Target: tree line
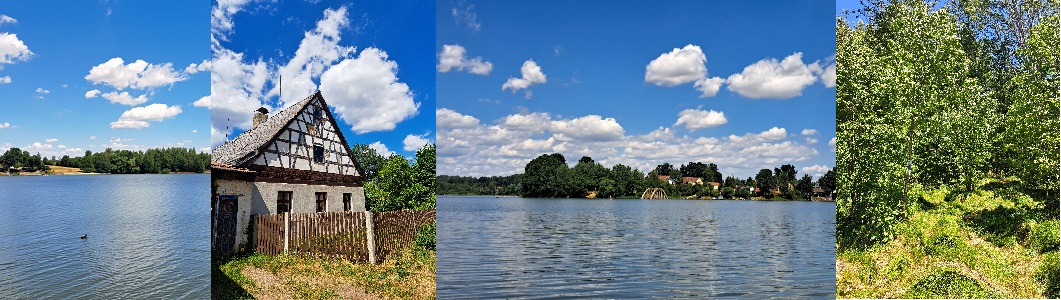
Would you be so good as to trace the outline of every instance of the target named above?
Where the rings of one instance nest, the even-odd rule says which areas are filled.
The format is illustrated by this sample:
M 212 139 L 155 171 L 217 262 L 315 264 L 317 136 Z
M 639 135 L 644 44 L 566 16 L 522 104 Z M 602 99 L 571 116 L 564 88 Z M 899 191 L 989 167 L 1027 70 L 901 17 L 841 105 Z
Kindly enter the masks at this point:
M 6 170 L 29 171 L 29 172 L 50 170 L 49 165 L 54 165 L 66 167 L 79 168 L 84 172 L 120 174 L 151 174 L 177 172 L 187 172 L 202 173 L 209 169 L 210 155 L 204 152 L 196 152 L 194 148 L 164 148 L 150 149 L 142 151 L 116 150 L 109 148 L 102 152 L 86 151 L 83 157 L 72 157 L 65 155 L 60 158 L 54 156 L 50 158 L 43 157 L 39 154 L 31 155 L 26 151 L 16 148 L 9 148 L 0 159 L 0 165 Z
M 647 188 L 662 188 L 670 198 L 684 197 L 721 197 L 725 199 L 749 199 L 756 196 L 765 199 L 787 200 L 808 199 L 817 183 L 827 195 L 835 189 L 836 174 L 831 170 L 816 182 L 809 174 L 797 179 L 795 167 L 791 165 L 784 165 L 773 170 L 763 168 L 755 178 L 740 179 L 734 176 L 723 176 L 718 170 L 718 166 L 712 163 L 692 162 L 675 167 L 668 163 L 661 164 L 647 174 L 631 167 L 620 164 L 607 168 L 587 156 L 582 157 L 573 167 L 569 167 L 563 155 L 558 153 L 541 155 L 527 163 L 523 173 L 509 176 L 469 177 L 438 175 L 436 193 L 443 194 L 516 195 L 526 197 L 563 197 L 582 198 L 593 194 L 597 197 L 640 197 Z M 704 184 L 682 183 L 682 177 L 699 177 Z M 720 185 L 717 189 L 707 182 L 716 182 Z M 673 183 L 663 179 L 674 179 Z
M 911 200 L 907 198 L 911 187 L 940 188 L 972 192 L 988 177 L 1015 183 L 1046 200 L 1046 211 L 1057 211 L 1059 152 L 1059 25 L 1057 0 L 1009 1 L 948 1 L 941 3 L 916 0 L 895 1 L 867 0 L 863 9 L 854 12 L 863 20 L 851 25 L 838 16 L 836 23 L 837 51 L 837 164 L 839 188 L 837 203 L 837 237 L 841 246 L 866 246 L 887 240 L 894 225 L 904 219 Z

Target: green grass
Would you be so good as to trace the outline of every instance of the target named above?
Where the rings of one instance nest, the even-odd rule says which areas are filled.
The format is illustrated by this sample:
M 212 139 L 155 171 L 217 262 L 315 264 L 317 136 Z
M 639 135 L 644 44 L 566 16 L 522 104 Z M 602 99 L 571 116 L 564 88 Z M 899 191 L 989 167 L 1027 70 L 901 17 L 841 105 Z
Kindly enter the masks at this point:
M 394 254 L 386 261 L 378 265 L 363 263 L 356 264 L 340 259 L 332 259 L 306 256 L 286 255 L 270 256 L 257 254 L 236 258 L 219 266 L 214 274 L 215 298 L 226 299 L 251 299 L 255 296 L 265 295 L 272 297 L 302 299 L 336 299 L 341 298 L 338 287 L 345 285 L 354 287 L 372 295 L 385 299 L 435 299 L 435 251 L 414 247 Z M 281 284 L 270 286 L 255 282 L 243 274 L 244 268 L 256 267 L 275 276 Z M 218 282 L 224 283 L 218 288 Z
M 909 218 L 898 225 L 890 241 L 864 249 L 839 249 L 837 255 L 837 297 L 842 298 L 974 298 L 1028 298 L 1057 297 L 1058 289 L 1058 219 L 1047 211 L 1058 207 L 1043 207 L 1048 201 L 1037 200 L 1020 191 L 1012 184 L 1004 184 L 997 181 L 986 181 L 979 189 L 969 192 L 938 189 L 923 190 L 918 187 L 912 189 L 911 197 L 916 203 L 910 206 Z

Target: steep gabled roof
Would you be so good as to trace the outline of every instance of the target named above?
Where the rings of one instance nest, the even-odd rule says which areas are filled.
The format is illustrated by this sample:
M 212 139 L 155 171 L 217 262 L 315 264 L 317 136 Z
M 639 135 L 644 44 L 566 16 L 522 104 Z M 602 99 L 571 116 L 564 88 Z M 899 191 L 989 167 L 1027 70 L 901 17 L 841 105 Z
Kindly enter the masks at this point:
M 297 116 L 304 107 L 315 98 L 320 96 L 319 90 L 318 92 L 280 111 L 269 118 L 264 122 L 253 128 L 244 132 L 233 139 L 212 150 L 212 161 L 217 163 L 235 166 L 239 166 L 253 158 L 258 154 L 260 149 L 270 141 Z

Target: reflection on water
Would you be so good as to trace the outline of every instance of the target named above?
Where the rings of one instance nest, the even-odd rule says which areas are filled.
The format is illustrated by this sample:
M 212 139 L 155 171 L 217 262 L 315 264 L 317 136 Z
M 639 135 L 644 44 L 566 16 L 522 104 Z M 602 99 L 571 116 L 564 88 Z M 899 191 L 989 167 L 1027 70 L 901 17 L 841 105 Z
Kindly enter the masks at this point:
M 835 225 L 835 207 L 834 203 L 733 201 L 544 199 L 441 196 L 438 203 L 437 293 L 440 299 L 463 298 L 555 298 L 578 297 L 611 298 L 711 298 L 726 297 L 751 298 L 835 297 Z
M 179 175 L 92 175 L 76 176 L 0 177 L 0 299 L 109 298 L 209 298 L 209 174 L 183 174 Z

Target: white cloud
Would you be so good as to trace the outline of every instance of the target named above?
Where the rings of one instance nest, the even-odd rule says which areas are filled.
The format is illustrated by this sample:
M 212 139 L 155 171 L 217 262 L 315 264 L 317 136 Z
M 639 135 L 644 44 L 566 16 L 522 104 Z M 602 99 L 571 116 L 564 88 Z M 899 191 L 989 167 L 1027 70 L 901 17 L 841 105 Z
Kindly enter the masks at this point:
M 821 165 L 815 165 L 801 168 L 801 172 L 808 174 L 814 177 L 821 177 L 825 173 L 832 169 L 832 167 Z
M 0 24 L 8 23 L 12 23 L 13 24 L 17 23 L 17 20 L 9 16 L 0 14 Z
M 90 135 L 89 140 L 96 140 L 97 137 L 95 136 L 91 136 Z
M 551 131 L 559 135 L 564 141 L 568 138 L 586 141 L 613 141 L 623 138 L 624 130 L 614 118 L 603 118 L 597 115 L 590 115 L 569 120 L 559 120 L 553 121 L 550 127 Z
M 34 54 L 22 40 L 18 39 L 17 35 L 15 34 L 3 32 L 4 33 L 0 33 L 0 65 L 5 64 L 12 64 L 21 61 L 26 61 Z
M 111 128 L 134 129 L 144 128 L 149 126 L 148 121 L 161 121 L 164 119 L 174 117 L 182 112 L 179 106 L 169 106 L 157 103 L 142 107 L 135 107 L 123 113 L 117 121 L 111 123 Z
M 827 65 L 825 69 L 821 75 L 821 79 L 824 85 L 828 88 L 836 88 L 836 63 Z
M 479 125 L 480 121 L 476 118 L 471 116 L 463 115 L 455 111 L 445 108 L 436 109 L 436 126 L 440 129 L 469 128 Z
M 4 123 L 0 123 L 0 129 L 6 128 L 10 128 L 11 127 L 10 123 L 6 122 L 2 122 Z
M 675 48 L 670 52 L 662 54 L 651 62 L 646 66 L 645 81 L 657 85 L 671 87 L 705 78 L 707 74 L 706 61 L 706 57 L 699 46 L 689 44 L 681 49 Z
M 427 138 L 428 134 L 420 135 L 415 135 L 409 134 L 411 135 L 407 135 L 403 141 L 403 146 L 404 144 L 403 150 L 408 151 L 416 151 L 426 145 L 432 142 Z
M 11 80 L 10 76 L 2 76 L 4 77 L 0 77 L 0 84 L 7 84 L 11 83 Z
M 693 87 L 702 92 L 700 98 L 704 98 L 713 97 L 717 94 L 722 84 L 725 83 L 725 79 L 717 77 L 713 77 L 709 78 L 703 78 L 696 81 Z
M 809 66 L 802 62 L 802 53 L 796 52 L 779 62 L 772 58 L 762 60 L 746 67 L 742 73 L 730 75 L 727 81 L 729 90 L 737 93 L 746 98 L 759 99 L 765 98 L 778 99 L 786 99 L 802 95 L 802 90 L 817 80 L 814 69 L 820 69 L 816 63 Z
M 770 140 L 777 140 L 785 138 L 787 136 L 787 132 L 785 128 L 773 127 L 772 128 L 759 134 L 759 136 L 765 139 Z
M 548 113 L 524 113 L 509 115 L 496 120 L 493 124 L 480 124 L 476 118 L 440 107 L 435 113 L 450 126 L 440 126 L 437 134 L 439 162 L 439 174 L 475 176 L 509 175 L 522 172 L 527 162 L 540 155 L 554 152 L 563 154 L 570 163 L 583 155 L 592 157 L 608 167 L 620 163 L 647 172 L 660 163 L 680 164 L 691 161 L 718 163 L 724 174 L 744 173 L 737 175 L 750 176 L 760 169 L 777 167 L 781 164 L 807 161 L 818 156 L 818 151 L 801 141 L 775 141 L 770 138 L 785 137 L 788 132 L 776 127 L 761 133 L 752 133 L 726 138 L 687 136 L 678 136 L 671 128 L 662 127 L 649 133 L 628 135 L 624 132 L 595 136 L 589 134 L 580 136 L 568 131 L 577 128 L 623 128 L 616 121 L 593 115 L 568 119 L 556 119 Z
M 85 93 L 84 97 L 87 98 L 85 99 L 98 97 L 101 93 L 101 91 L 97 89 L 93 89 Z
M 339 30 L 350 25 L 346 15 L 347 11 L 345 5 L 336 10 L 328 9 L 324 11 L 322 19 L 318 21 L 315 28 L 311 31 L 305 32 L 304 37 L 294 55 L 285 65 L 279 67 L 277 75 L 283 79 L 278 86 L 274 86 L 268 95 L 279 95 L 282 108 L 296 103 L 316 91 L 318 87 L 314 79 L 320 77 L 327 69 L 338 61 L 346 59 L 356 51 L 355 47 L 348 47 L 339 45 L 340 39 Z M 326 98 L 330 103 L 332 99 L 325 95 Z M 361 56 L 366 55 L 363 50 Z M 322 86 L 320 90 L 325 90 Z
M 679 113 L 679 117 L 674 126 L 684 125 L 689 130 L 694 130 L 719 126 L 728 122 L 723 112 L 711 110 L 708 111 L 696 109 L 685 109 Z
M 474 5 L 465 3 L 462 1 L 452 8 L 451 13 L 455 21 L 458 25 L 462 25 L 473 31 L 480 31 L 481 25 L 477 19 L 477 14 L 474 10 Z
M 68 147 L 66 146 L 61 144 L 57 146 L 57 148 L 61 149 L 65 149 Z
M 836 151 L 836 137 L 834 137 L 829 140 L 829 145 L 831 146 L 831 150 L 834 152 Z
M 400 82 L 397 76 L 398 66 L 396 62 L 389 60 L 386 52 L 375 48 L 368 48 L 362 51 L 357 58 L 346 59 L 328 69 L 321 77 L 321 94 L 335 110 L 341 119 L 350 124 L 356 133 L 393 130 L 398 123 L 417 115 L 420 103 L 413 100 L 413 94 L 405 83 Z
M 393 151 L 390 151 L 385 145 L 378 141 L 368 144 L 368 147 L 375 150 L 378 154 L 384 157 L 388 157 L 397 154 Z
M 36 92 L 39 94 L 49 94 L 50 92 L 49 90 L 38 87 L 35 91 Z
M 437 67 L 438 72 L 448 72 L 451 70 L 461 71 L 466 70 L 470 73 L 481 75 L 488 75 L 492 69 L 492 63 L 483 61 L 481 57 L 476 57 L 470 59 L 466 57 L 466 51 L 464 47 L 459 45 L 443 45 L 443 50 L 438 54 L 439 60 Z
M 191 133 L 196 133 L 199 131 L 197 130 L 192 130 Z
M 810 136 L 811 135 L 817 135 L 818 133 L 819 132 L 815 129 L 803 129 L 801 132 L 802 135 Z
M 172 63 L 152 64 L 142 60 L 137 60 L 126 65 L 121 57 L 115 57 L 101 64 L 94 66 L 84 78 L 90 81 L 94 84 L 104 84 L 109 85 L 120 91 L 125 88 L 140 89 L 155 88 L 171 84 L 188 79 L 188 77 L 175 71 L 172 66 Z
M 58 141 L 58 139 L 56 138 L 48 138 L 50 139 L 46 139 L 45 142 L 49 143 L 53 143 Z
M 805 139 L 808 144 L 816 144 L 818 141 L 819 140 L 814 138 L 808 137 L 805 138 Z
M 198 101 L 193 102 L 193 106 L 200 107 L 210 108 L 211 106 L 211 95 L 201 97 Z
M 233 32 L 234 23 L 232 19 L 234 15 L 240 11 L 242 7 L 253 0 L 218 0 L 216 4 L 211 9 L 211 33 L 213 38 L 223 40 L 227 40 L 227 36 Z
M 140 95 L 136 97 L 132 97 L 128 92 L 123 92 L 119 93 L 111 91 L 113 92 L 103 93 L 102 97 L 108 100 L 112 103 L 134 106 L 144 103 L 148 101 L 146 95 Z M 85 97 L 89 96 L 87 92 Z
M 264 97 L 265 86 L 270 76 L 266 63 L 260 60 L 247 64 L 243 63 L 243 54 L 217 47 L 213 49 L 214 56 L 211 62 L 211 93 L 209 101 L 198 100 L 192 105 L 210 108 L 211 122 L 211 144 L 215 146 L 225 141 L 225 135 L 231 133 L 232 128 L 250 129 L 252 111 L 264 105 L 261 101 Z
M 514 78 L 510 77 L 502 86 L 502 90 L 511 89 L 513 93 L 521 89 L 525 89 L 535 84 L 547 83 L 546 75 L 542 72 L 541 68 L 537 63 L 532 60 L 526 60 L 521 68 L 521 78 Z

